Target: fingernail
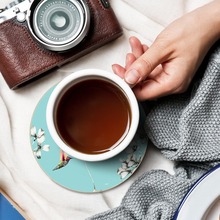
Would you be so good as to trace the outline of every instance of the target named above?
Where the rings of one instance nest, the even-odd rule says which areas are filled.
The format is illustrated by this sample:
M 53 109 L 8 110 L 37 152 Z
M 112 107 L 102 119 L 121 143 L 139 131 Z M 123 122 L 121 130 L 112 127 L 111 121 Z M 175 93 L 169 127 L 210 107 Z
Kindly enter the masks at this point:
M 112 67 L 113 72 L 115 72 L 116 66 L 115 68 L 115 64 L 113 64 Z
M 130 72 L 129 70 L 125 76 L 125 81 L 130 84 L 133 84 L 137 83 L 140 77 L 140 75 L 137 70 L 133 69 L 130 70 Z

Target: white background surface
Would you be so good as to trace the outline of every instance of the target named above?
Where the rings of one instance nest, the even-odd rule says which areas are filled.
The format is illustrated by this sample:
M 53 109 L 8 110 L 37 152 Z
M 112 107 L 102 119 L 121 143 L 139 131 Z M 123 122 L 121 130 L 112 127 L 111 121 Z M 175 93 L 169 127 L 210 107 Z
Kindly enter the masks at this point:
M 29 141 L 29 131 L 31 118 L 35 107 L 42 96 L 47 90 L 73 71 L 88 68 L 97 68 L 111 71 L 111 65 L 114 63 L 124 63 L 125 55 L 129 51 L 128 38 L 133 35 L 140 37 L 144 43 L 150 45 L 160 31 L 175 19 L 187 12 L 208 2 L 208 0 L 141 0 L 137 1 L 129 0 L 110 0 L 112 6 L 124 30 L 124 35 L 115 41 L 93 52 L 74 62 L 67 65 L 39 80 L 23 88 L 16 91 L 10 90 L 6 84 L 2 76 L 0 74 L 0 180 L 0 186 L 25 212 L 32 220 L 46 219 L 61 220 L 75 219 L 80 220 L 103 211 L 113 208 L 119 205 L 127 190 L 134 180 L 147 170 L 156 169 L 164 169 L 173 174 L 172 166 L 172 162 L 166 160 L 154 146 L 148 148 L 146 156 L 138 171 L 127 181 L 121 185 L 111 190 L 102 193 L 92 194 L 83 194 L 70 191 L 61 187 L 48 178 L 38 165 L 34 158 Z M 11 0 L 0 0 L 0 8 L 10 1 Z

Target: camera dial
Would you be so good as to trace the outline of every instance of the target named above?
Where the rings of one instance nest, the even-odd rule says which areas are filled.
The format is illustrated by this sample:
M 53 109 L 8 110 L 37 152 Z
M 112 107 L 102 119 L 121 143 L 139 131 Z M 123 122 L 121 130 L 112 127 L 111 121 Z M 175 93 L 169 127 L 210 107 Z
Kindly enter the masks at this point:
M 32 4 L 27 16 L 27 20 L 29 29 L 34 38 L 45 48 L 54 51 L 65 51 L 71 49 L 82 41 L 88 32 L 90 24 L 90 15 L 88 5 L 82 0 L 42 0 L 37 4 Z

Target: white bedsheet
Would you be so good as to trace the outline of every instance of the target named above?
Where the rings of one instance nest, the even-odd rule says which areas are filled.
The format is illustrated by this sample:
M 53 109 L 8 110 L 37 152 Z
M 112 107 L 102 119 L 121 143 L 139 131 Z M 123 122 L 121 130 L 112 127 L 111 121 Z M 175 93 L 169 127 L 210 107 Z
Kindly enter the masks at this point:
M 128 38 L 133 35 L 140 37 L 149 46 L 161 30 L 171 22 L 185 13 L 210 1 L 211 0 L 135 0 L 110 0 L 112 6 L 123 28 L 124 32 L 123 36 L 111 43 L 87 55 L 76 61 L 69 64 L 33 83 L 16 91 L 10 90 L 6 84 L 2 76 L 0 74 L 0 186 L 24 211 L 29 218 L 33 220 L 52 220 L 73 219 L 80 220 L 90 216 L 109 209 L 118 206 L 127 190 L 134 180 L 144 172 L 153 169 L 163 169 L 172 173 L 172 163 L 168 161 L 152 146 L 148 148 L 146 156 L 140 167 L 131 178 L 119 186 L 103 193 L 87 194 L 74 192 L 61 187 L 52 181 L 41 169 L 34 158 L 30 145 L 29 136 L 30 121 L 35 107 L 42 96 L 50 87 L 58 82 L 73 71 L 86 68 L 98 68 L 111 71 L 111 66 L 114 62 L 123 64 L 126 53 L 129 51 Z M 11 0 L 0 0 L 0 8 L 10 1 Z

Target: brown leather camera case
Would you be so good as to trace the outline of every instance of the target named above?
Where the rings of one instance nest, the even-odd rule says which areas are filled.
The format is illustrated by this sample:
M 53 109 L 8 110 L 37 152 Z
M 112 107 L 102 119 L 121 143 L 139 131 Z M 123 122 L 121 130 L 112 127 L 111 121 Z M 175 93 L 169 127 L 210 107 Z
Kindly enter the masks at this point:
M 59 53 L 46 50 L 37 44 L 31 36 L 26 26 L 17 22 L 15 18 L 4 22 L 0 24 L 0 71 L 2 74 L 8 85 L 11 89 L 15 89 L 26 84 L 48 72 L 54 68 L 59 67 L 66 63 L 74 60 L 113 40 L 117 38 L 122 34 L 122 30 L 111 7 L 104 7 L 103 3 L 99 0 L 87 0 L 90 9 L 91 17 L 91 21 L 89 33 L 83 41 L 75 47 L 69 51 L 64 53 Z

